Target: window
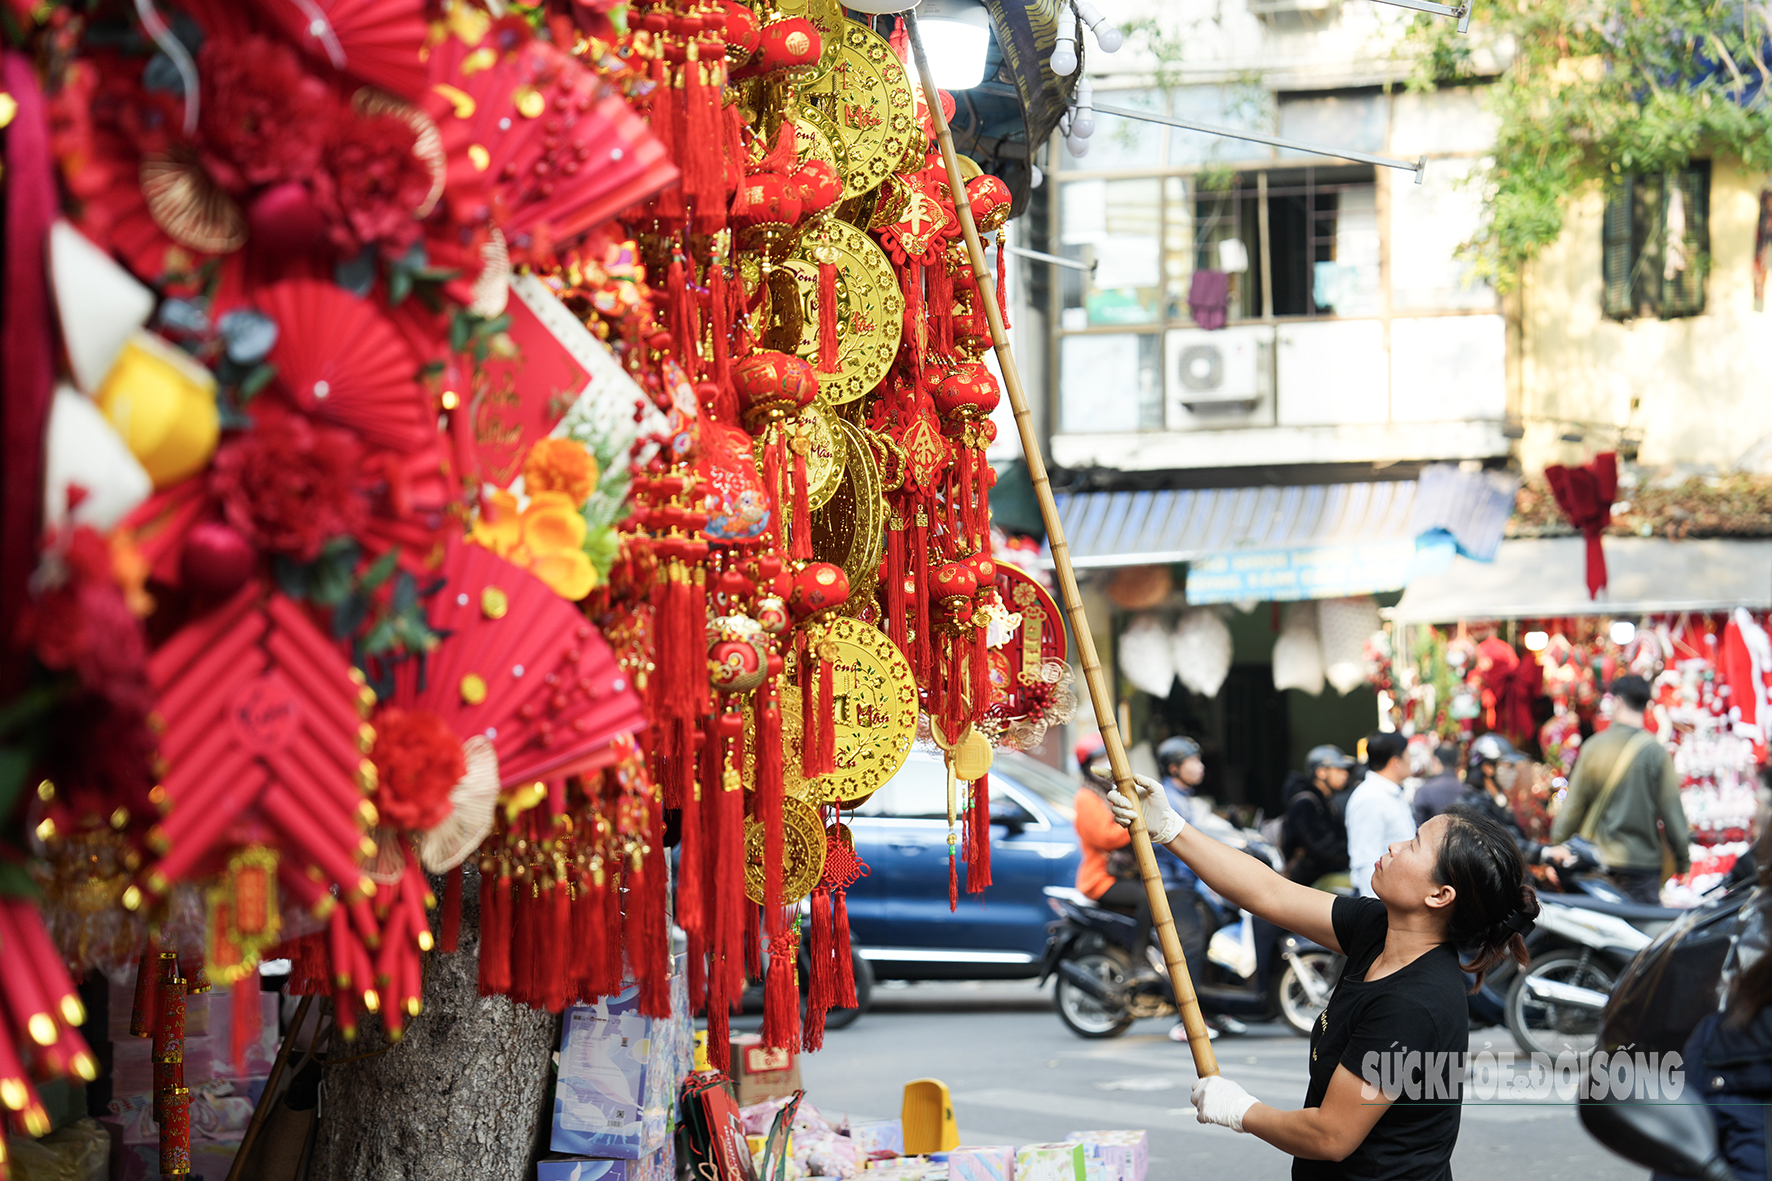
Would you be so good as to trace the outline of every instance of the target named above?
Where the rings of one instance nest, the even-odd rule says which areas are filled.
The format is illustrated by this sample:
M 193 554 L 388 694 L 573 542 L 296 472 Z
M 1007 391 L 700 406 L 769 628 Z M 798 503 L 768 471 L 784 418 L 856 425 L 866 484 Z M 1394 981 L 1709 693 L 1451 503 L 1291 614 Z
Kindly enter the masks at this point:
M 1648 317 L 1670 318 L 1702 314 L 1705 303 L 1705 276 L 1709 266 L 1708 202 L 1710 182 L 1709 161 L 1694 161 L 1687 169 L 1660 175 L 1627 175 L 1608 194 L 1603 223 L 1604 314 L 1617 319 Z
M 946 821 L 948 805 L 948 781 L 945 763 L 939 758 L 919 757 L 913 754 L 895 775 L 856 810 L 856 815 L 908 819 L 935 820 Z

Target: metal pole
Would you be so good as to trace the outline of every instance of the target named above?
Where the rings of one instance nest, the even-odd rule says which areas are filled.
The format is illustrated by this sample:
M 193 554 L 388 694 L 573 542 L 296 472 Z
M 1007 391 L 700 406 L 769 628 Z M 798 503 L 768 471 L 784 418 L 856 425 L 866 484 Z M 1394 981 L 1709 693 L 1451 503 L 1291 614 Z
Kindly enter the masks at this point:
M 1139 797 L 1115 716 L 1114 701 L 1099 662 L 1027 402 L 999 308 L 993 298 L 983 246 L 967 200 L 956 153 L 913 12 L 902 13 L 930 114 L 935 126 L 967 248 L 973 280 L 977 284 L 1045 526 L 1063 602 L 1076 637 L 1086 680 L 1118 791 L 1131 800 Z M 1218 1074 L 1218 1068 L 1164 890 L 1149 833 L 1140 815 L 1131 827 L 1131 841 L 1152 913 L 1154 927 L 1166 963 L 1197 1071 L 1202 1076 Z
M 1467 33 L 1471 22 L 1471 4 L 1450 5 L 1435 3 L 1431 0 L 1376 0 L 1376 2 L 1383 3 L 1416 11 L 1457 18 L 1458 22 L 1457 28 L 1460 33 Z
M 1094 265 L 1080 261 L 1016 246 L 1006 247 L 1007 253 L 1071 269 L 1093 273 Z
M 1095 103 L 1093 109 L 1096 113 L 1153 122 L 1207 134 L 1239 139 L 1329 157 L 1349 160 L 1413 172 L 1417 184 L 1422 184 L 1425 154 L 1413 163 L 1398 159 L 1349 150 L 1333 149 L 1255 133 L 1194 122 L 1152 112 Z

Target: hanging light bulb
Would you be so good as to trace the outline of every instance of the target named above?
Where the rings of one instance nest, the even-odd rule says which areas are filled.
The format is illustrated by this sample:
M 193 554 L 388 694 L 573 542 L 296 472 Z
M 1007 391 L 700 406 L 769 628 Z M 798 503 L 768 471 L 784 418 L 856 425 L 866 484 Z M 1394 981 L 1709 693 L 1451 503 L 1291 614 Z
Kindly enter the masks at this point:
M 1527 650 L 1533 652 L 1543 651 L 1548 645 L 1549 636 L 1547 632 L 1539 630 L 1533 630 L 1526 633 L 1524 637 L 1524 645 Z
M 1086 0 L 1075 0 L 1077 11 L 1084 23 L 1095 33 L 1099 47 L 1106 53 L 1115 53 L 1123 46 L 1123 34 L 1117 26 L 1110 24 L 1102 13 Z
M 1059 11 L 1057 36 L 1054 49 L 1049 59 L 1049 65 L 1053 73 L 1060 78 L 1068 77 L 1077 71 L 1078 65 L 1076 16 L 1069 4 L 1063 4 Z
M 1636 635 L 1636 626 L 1629 620 L 1616 620 L 1610 625 L 1609 634 L 1613 642 L 1621 646 L 1630 644 Z
M 937 86 L 950 91 L 971 89 L 984 81 L 991 36 L 991 24 L 988 12 L 979 0 L 923 0 L 918 18 L 931 71 Z
M 1093 87 L 1089 79 L 1085 77 L 1079 80 L 1077 85 L 1074 111 L 1071 122 L 1071 131 L 1076 136 L 1085 139 L 1091 138 L 1095 130 L 1095 114 L 1092 106 L 1093 96 Z

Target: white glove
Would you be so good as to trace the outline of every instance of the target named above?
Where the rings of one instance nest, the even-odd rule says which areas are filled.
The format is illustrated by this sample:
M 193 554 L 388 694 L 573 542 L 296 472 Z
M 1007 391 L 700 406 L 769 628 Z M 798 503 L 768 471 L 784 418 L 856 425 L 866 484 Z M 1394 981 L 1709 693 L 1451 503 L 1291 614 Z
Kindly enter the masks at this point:
M 1167 793 L 1160 784 L 1144 776 L 1134 776 L 1143 807 L 1143 817 L 1153 845 L 1163 846 L 1174 840 L 1188 824 L 1171 806 Z M 1117 821 L 1122 827 L 1130 828 L 1136 815 L 1133 806 L 1117 788 L 1107 793 L 1107 800 Z
M 1245 1114 L 1258 1101 L 1238 1084 L 1221 1076 L 1214 1075 L 1199 1078 L 1192 1089 L 1191 1101 L 1197 1111 L 1198 1123 L 1225 1126 L 1237 1132 L 1244 1131 L 1242 1121 Z

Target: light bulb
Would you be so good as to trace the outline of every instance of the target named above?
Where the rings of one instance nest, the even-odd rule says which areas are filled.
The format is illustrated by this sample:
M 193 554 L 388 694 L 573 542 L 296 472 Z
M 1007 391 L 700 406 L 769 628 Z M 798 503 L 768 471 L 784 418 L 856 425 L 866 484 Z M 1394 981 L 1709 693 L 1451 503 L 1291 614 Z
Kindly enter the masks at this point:
M 1086 77 L 1077 83 L 1075 104 L 1071 124 L 1071 132 L 1077 136 L 1086 139 L 1092 137 L 1095 130 L 1095 119 L 1092 107 L 1092 84 Z
M 1545 631 L 1528 631 L 1524 637 L 1524 645 L 1528 651 L 1537 652 L 1544 650 L 1548 645 L 1549 636 Z
M 1030 164 L 1030 187 L 1038 189 L 1042 186 L 1044 178 L 1043 170 L 1037 165 Z
M 1123 45 L 1123 35 L 1117 27 L 1109 23 L 1104 15 L 1086 0 L 1076 0 L 1076 8 L 1082 20 L 1095 34 L 1100 48 L 1107 53 L 1115 53 Z
M 1057 77 L 1068 77 L 1077 71 L 1079 63 L 1076 41 L 1077 35 L 1075 14 L 1067 3 L 1060 7 L 1058 29 L 1054 49 L 1049 59 L 1049 66 Z
M 1083 158 L 1088 154 L 1089 146 L 1089 140 L 1073 134 L 1066 139 L 1067 150 L 1073 158 Z
M 1612 623 L 1609 631 L 1610 637 L 1614 643 L 1622 646 L 1631 643 L 1635 637 L 1636 629 L 1635 624 L 1627 620 L 1617 620 Z

